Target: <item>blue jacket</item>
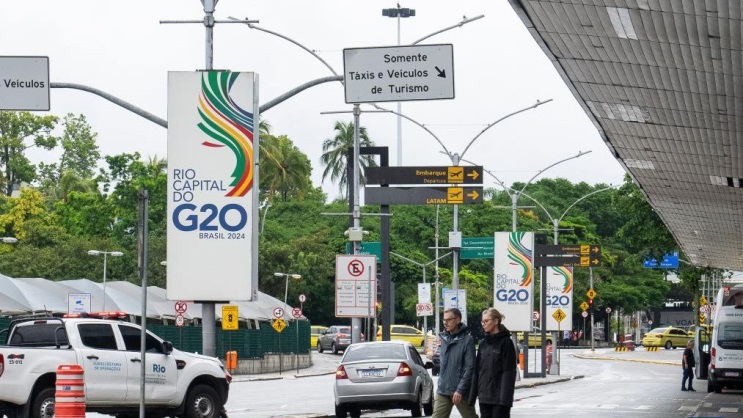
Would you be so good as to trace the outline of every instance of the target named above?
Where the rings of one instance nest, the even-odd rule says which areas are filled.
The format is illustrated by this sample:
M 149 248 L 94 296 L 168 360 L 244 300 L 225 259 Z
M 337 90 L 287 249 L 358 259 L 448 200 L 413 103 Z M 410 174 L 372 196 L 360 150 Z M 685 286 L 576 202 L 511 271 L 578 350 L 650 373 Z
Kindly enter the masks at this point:
M 446 396 L 452 396 L 454 392 L 458 392 L 466 399 L 471 388 L 473 371 L 475 358 L 475 343 L 465 324 L 460 324 L 459 328 L 455 333 L 451 334 L 445 331 L 440 333 L 439 336 L 441 342 L 440 349 L 440 373 L 437 386 L 437 393 Z

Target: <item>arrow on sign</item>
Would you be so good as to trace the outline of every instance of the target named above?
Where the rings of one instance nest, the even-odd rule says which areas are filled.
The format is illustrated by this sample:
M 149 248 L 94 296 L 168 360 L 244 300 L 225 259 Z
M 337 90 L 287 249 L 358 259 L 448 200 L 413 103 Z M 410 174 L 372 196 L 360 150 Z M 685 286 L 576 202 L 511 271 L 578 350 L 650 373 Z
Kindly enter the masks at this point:
M 472 200 L 476 200 L 479 196 L 479 195 L 476 190 L 472 190 L 471 192 L 466 195 L 472 199 Z
M 435 66 L 435 68 L 438 73 L 438 77 L 445 78 L 446 78 L 446 75 L 445 70 L 440 69 L 438 66 Z
M 466 175 L 466 176 L 471 178 L 473 181 L 477 179 L 479 176 L 478 172 L 476 171 L 471 171 L 471 172 Z

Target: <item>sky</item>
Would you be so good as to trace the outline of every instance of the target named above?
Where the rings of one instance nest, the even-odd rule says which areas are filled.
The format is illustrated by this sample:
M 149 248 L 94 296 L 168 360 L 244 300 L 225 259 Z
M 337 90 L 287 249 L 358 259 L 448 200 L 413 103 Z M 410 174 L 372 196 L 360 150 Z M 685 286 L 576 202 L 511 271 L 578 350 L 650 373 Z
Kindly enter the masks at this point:
M 472 139 L 502 116 L 551 98 L 551 102 L 508 118 L 488 128 L 462 157 L 487 169 L 507 185 L 527 181 L 555 162 L 591 149 L 592 153 L 559 164 L 534 179 L 562 177 L 574 182 L 620 184 L 625 173 L 555 70 L 506 0 L 469 0 L 465 1 L 413 0 L 399 4 L 416 10 L 416 16 L 400 20 L 400 44 L 408 44 L 467 18 L 484 15 L 482 19 L 433 36 L 420 44 L 453 44 L 455 99 L 402 102 L 402 113 L 427 127 L 450 152 L 461 154 Z M 81 84 L 102 90 L 162 118 L 167 118 L 167 71 L 193 71 L 206 68 L 205 29 L 202 23 L 162 24 L 161 20 L 202 20 L 204 13 L 200 0 L 27 0 L 4 3 L 0 23 L 0 56 L 49 56 L 51 82 Z M 398 19 L 382 16 L 382 9 L 397 7 L 393 1 L 292 0 L 218 0 L 215 19 L 246 18 L 260 21 L 256 25 L 294 40 L 320 55 L 338 74 L 343 74 L 343 48 L 397 46 Z M 213 68 L 255 72 L 259 78 L 260 105 L 308 81 L 333 74 L 319 59 L 283 38 L 238 24 L 217 22 L 214 32 Z M 78 90 L 51 89 L 51 114 L 62 116 L 68 113 L 85 115 L 95 132 L 103 155 L 138 152 L 144 157 L 167 157 L 166 129 L 92 94 Z M 310 88 L 260 115 L 271 124 L 273 135 L 286 135 L 311 159 L 313 184 L 320 185 L 324 167 L 320 163 L 323 139 L 333 138 L 335 121 L 352 122 L 351 105 L 345 103 L 343 85 L 337 81 Z M 405 119 L 402 125 L 402 166 L 447 166 L 453 164 L 433 135 Z M 391 165 L 398 165 L 397 118 L 390 113 L 364 112 L 360 120 L 377 146 L 389 146 Z M 30 154 L 33 161 L 54 161 L 59 155 L 37 151 Z M 322 185 L 331 200 L 338 196 L 338 187 L 327 179 Z M 485 187 L 495 187 L 495 180 L 486 175 Z M 394 111 L 395 102 L 378 104 Z M 373 110 L 367 104 L 361 110 Z

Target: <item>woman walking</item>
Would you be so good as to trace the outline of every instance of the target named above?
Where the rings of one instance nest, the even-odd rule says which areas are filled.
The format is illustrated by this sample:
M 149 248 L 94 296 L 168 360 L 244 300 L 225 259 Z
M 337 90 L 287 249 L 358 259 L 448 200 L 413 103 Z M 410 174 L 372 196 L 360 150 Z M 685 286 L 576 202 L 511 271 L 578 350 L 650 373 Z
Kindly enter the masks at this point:
M 510 417 L 510 412 L 513 402 L 517 369 L 517 356 L 510 332 L 502 323 L 504 317 L 496 308 L 489 308 L 483 311 L 481 322 L 486 337 L 480 342 L 475 362 L 473 381 L 473 386 L 470 392 L 469 402 L 472 406 L 479 398 L 480 418 Z

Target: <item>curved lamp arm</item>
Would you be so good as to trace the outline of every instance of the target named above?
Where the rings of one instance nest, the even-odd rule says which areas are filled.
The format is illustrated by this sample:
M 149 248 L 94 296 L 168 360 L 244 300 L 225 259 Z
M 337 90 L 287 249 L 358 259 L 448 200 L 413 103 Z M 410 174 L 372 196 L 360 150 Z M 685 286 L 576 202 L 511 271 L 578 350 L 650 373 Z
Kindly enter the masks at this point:
M 611 186 L 597 190 L 594 191 L 585 195 L 578 199 L 569 206 L 557 220 L 558 225 L 559 224 L 568 211 L 574 206 L 578 203 L 586 198 L 595 194 L 601 192 L 619 187 L 620 186 Z
M 279 37 L 288 41 L 296 45 L 312 55 L 319 60 L 336 76 L 339 76 L 334 69 L 322 58 L 313 51 L 306 47 L 300 43 L 286 36 L 276 32 L 266 29 L 257 26 L 251 23 L 248 23 L 247 17 L 244 21 L 231 16 L 229 16 L 228 19 L 243 22 L 250 28 L 265 32 Z
M 446 154 L 451 158 L 452 154 L 450 152 L 439 138 L 430 130 L 422 124 L 418 122 L 407 116 L 392 110 L 387 109 L 380 106 L 375 103 L 371 103 L 372 106 L 377 109 L 382 111 L 391 113 L 399 116 L 417 125 L 423 129 L 436 139 L 436 140 L 441 146 L 444 150 Z
M 521 189 L 517 194 L 518 195 L 522 194 L 523 190 L 538 176 L 549 169 L 563 162 L 583 156 L 592 152 L 592 149 L 584 152 L 580 151 L 575 155 L 558 161 L 537 172 Z
M 465 155 L 467 151 L 477 138 L 479 138 L 482 134 L 493 126 L 506 119 L 510 117 L 528 110 L 533 109 L 543 104 L 550 103 L 553 99 L 549 99 L 543 102 L 538 100 L 535 104 L 525 108 L 516 111 L 506 115 L 502 117 L 494 122 L 490 124 L 479 133 L 469 142 L 460 156 L 460 159 Z
M 469 18 L 469 19 L 465 17 L 462 21 L 456 24 L 437 31 L 423 37 L 410 44 L 415 45 L 422 41 L 431 37 L 435 35 L 446 31 L 452 29 L 463 26 L 463 25 L 482 18 L 484 17 L 484 15 L 480 15 L 473 18 Z

